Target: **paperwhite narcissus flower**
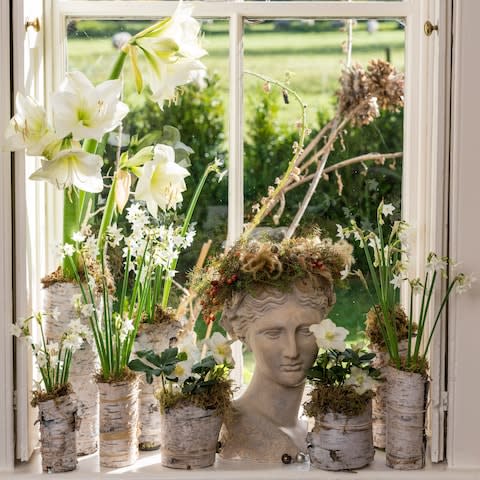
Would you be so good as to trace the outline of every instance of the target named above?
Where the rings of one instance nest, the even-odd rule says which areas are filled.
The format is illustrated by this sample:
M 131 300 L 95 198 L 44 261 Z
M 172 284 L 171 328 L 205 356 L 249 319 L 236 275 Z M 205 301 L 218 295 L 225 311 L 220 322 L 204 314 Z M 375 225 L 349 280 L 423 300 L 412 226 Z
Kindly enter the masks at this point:
M 383 204 L 382 209 L 382 213 L 385 217 L 393 214 L 393 212 L 395 209 L 395 207 L 391 204 Z
M 368 375 L 366 371 L 360 368 L 356 367 L 352 367 L 351 372 L 351 376 L 345 381 L 345 385 L 349 385 L 353 386 L 356 392 L 360 395 L 374 388 L 376 384 L 376 381 Z
M 109 80 L 95 86 L 90 81 L 82 72 L 69 72 L 60 88 L 61 91 L 55 93 L 52 98 L 54 126 L 57 133 L 60 137 L 65 137 L 71 134 L 74 140 L 92 138 L 100 141 L 104 134 L 113 130 L 119 125 L 129 110 L 127 105 L 119 100 L 122 88 L 121 80 Z
M 348 334 L 348 330 L 342 327 L 337 327 L 336 324 L 329 319 L 325 319 L 318 324 L 311 325 L 309 329 L 315 336 L 318 347 L 326 350 L 333 349 L 341 352 L 345 351 L 346 346 L 345 343 L 345 339 Z
M 394 274 L 392 279 L 390 282 L 394 287 L 395 289 L 399 289 L 401 286 L 403 279 L 401 274 Z
M 152 160 L 145 163 L 141 170 L 134 197 L 138 200 L 145 200 L 150 213 L 156 218 L 158 206 L 164 211 L 170 208 L 175 208 L 177 204 L 183 200 L 182 192 L 186 190 L 186 186 L 184 178 L 190 174 L 186 169 L 175 163 L 175 156 L 174 149 L 169 146 L 161 144 L 156 144 L 154 151 L 154 155 Z
M 232 364 L 233 362 L 231 346 L 232 342 L 227 339 L 219 332 L 215 332 L 212 337 L 207 340 L 206 343 L 217 364 L 226 364 L 224 363 Z
M 190 359 L 186 359 L 188 360 L 182 361 L 177 363 L 174 370 L 171 375 L 173 377 L 177 377 L 179 383 L 183 383 L 187 379 L 192 376 L 192 369 L 194 361 Z
M 27 154 L 32 155 L 42 155 L 48 146 L 55 143 L 59 140 L 49 125 L 47 121 L 46 113 L 42 106 L 38 104 L 35 100 L 20 93 L 16 94 L 16 112 L 14 116 L 10 121 L 5 133 L 6 143 L 6 147 L 10 150 L 26 149 Z
M 101 157 L 97 155 L 91 154 L 79 148 L 70 148 L 72 149 L 61 150 L 50 160 L 42 160 L 42 167 L 33 173 L 29 179 L 49 181 L 59 189 L 63 189 L 74 186 L 81 190 L 92 193 L 98 193 L 102 191 L 103 187 L 103 179 L 101 173 L 101 168 L 103 161 Z

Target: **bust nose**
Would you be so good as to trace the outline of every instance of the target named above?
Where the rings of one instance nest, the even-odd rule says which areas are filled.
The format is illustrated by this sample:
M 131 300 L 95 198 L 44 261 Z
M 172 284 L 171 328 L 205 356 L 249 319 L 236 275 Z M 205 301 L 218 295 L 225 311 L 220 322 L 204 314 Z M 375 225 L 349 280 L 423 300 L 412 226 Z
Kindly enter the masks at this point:
M 289 359 L 297 359 L 299 356 L 298 346 L 294 332 L 289 333 L 285 336 L 284 356 Z

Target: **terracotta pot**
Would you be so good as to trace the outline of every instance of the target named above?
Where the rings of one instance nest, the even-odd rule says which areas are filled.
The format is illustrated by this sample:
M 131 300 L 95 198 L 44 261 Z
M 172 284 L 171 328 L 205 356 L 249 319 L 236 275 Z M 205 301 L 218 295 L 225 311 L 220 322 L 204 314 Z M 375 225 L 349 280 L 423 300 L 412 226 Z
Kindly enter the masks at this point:
M 427 379 L 422 374 L 401 371 L 389 366 L 387 374 L 389 381 L 387 391 L 386 426 L 386 462 L 389 467 L 402 470 L 411 470 L 424 468 L 425 462 L 425 421 L 427 386 Z
M 138 457 L 138 397 L 139 391 L 137 379 L 110 383 L 98 383 L 100 411 L 100 446 L 99 453 L 101 466 L 115 468 L 128 466 L 134 464 Z
M 99 366 L 97 356 L 89 344 L 84 342 L 79 350 L 75 352 L 68 379 L 77 395 L 78 402 L 78 415 L 81 420 L 80 427 L 77 433 L 77 455 L 87 455 L 96 452 L 98 448 L 98 434 L 99 430 L 98 419 L 99 412 L 98 399 L 98 389 L 93 377 Z M 43 308 L 45 312 L 58 312 L 57 318 L 48 317 L 45 326 L 45 334 L 48 340 L 58 342 L 70 321 L 78 316 L 72 304 L 72 298 L 81 293 L 80 287 L 75 283 L 65 282 L 57 282 L 43 289 Z M 88 319 L 82 318 L 83 323 L 88 324 Z
M 363 412 L 356 416 L 349 416 L 333 412 L 326 413 L 315 418 L 315 425 L 312 432 L 308 433 L 307 438 L 308 450 L 312 465 L 323 470 L 335 471 L 356 469 L 364 467 L 371 463 L 374 457 L 374 451 L 372 435 L 372 411 L 370 401 Z
M 75 395 L 71 394 L 38 403 L 38 408 L 40 428 L 40 448 L 42 460 L 42 471 L 50 473 L 57 473 L 71 471 L 76 469 L 77 462 L 76 439 L 76 430 L 79 425 L 77 415 L 77 403 L 75 399 Z
M 215 461 L 216 450 L 222 419 L 215 410 L 207 410 L 194 406 L 184 406 L 177 408 L 171 408 L 161 415 L 161 462 L 163 466 L 180 469 L 193 469 L 211 466 Z

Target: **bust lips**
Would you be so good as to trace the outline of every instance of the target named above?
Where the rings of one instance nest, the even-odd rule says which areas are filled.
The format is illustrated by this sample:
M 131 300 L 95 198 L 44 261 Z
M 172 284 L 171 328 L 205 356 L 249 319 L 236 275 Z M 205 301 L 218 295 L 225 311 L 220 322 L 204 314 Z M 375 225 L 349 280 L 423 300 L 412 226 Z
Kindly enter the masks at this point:
M 284 372 L 295 372 L 302 371 L 303 369 L 303 363 L 301 362 L 295 362 L 297 363 L 280 364 L 279 369 Z

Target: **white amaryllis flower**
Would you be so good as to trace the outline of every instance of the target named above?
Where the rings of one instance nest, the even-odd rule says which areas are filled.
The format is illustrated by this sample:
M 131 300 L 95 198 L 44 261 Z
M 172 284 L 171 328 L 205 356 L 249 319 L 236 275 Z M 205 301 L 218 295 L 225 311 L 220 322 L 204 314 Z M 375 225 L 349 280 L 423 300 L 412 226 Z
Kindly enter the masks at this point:
M 213 356 L 217 364 L 226 364 L 224 363 L 232 364 L 233 362 L 232 352 L 231 345 L 232 341 L 231 341 L 226 338 L 219 332 L 215 332 L 206 342 L 207 346 L 209 350 Z
M 141 90 L 143 83 L 134 51 L 137 45 L 144 54 L 149 68 L 148 77 L 148 82 L 155 99 L 161 106 L 166 99 L 174 98 L 177 87 L 197 80 L 204 71 L 206 67 L 198 60 L 207 53 L 200 45 L 200 24 L 191 16 L 192 8 L 180 3 L 171 18 L 163 20 L 142 34 L 136 37 L 133 46 L 127 45 L 124 50 L 130 53 L 137 81 L 137 89 Z
M 345 339 L 348 334 L 348 330 L 342 327 L 337 327 L 336 324 L 329 319 L 325 319 L 318 324 L 314 324 L 309 327 L 309 329 L 315 336 L 318 347 L 326 350 L 333 349 L 341 352 L 345 351 L 346 346 L 345 343 Z
M 360 368 L 356 367 L 352 367 L 351 372 L 351 376 L 345 381 L 345 385 L 349 385 L 354 387 L 355 391 L 360 395 L 374 388 L 376 384 L 376 381 L 368 375 L 368 372 Z
M 84 151 L 80 148 L 73 148 L 69 149 L 61 150 L 55 154 L 51 160 L 46 160 L 42 159 L 42 167 L 33 173 L 29 178 L 33 180 L 41 180 L 50 182 L 59 189 L 63 189 L 74 186 L 81 190 L 92 193 L 98 193 L 102 191 L 103 187 L 103 180 L 101 172 L 103 161 L 101 157 Z
M 183 200 L 182 192 L 186 190 L 186 186 L 184 178 L 190 174 L 185 168 L 175 163 L 175 156 L 174 149 L 168 145 L 158 144 L 155 146 L 153 159 L 145 164 L 142 169 L 135 193 L 135 199 L 146 201 L 149 212 L 156 218 L 158 206 L 164 211 L 170 208 L 175 208 L 177 204 Z
M 156 70 L 154 79 L 152 79 L 154 73 L 151 73 L 149 82 L 152 93 L 152 97 L 161 107 L 164 102 L 175 98 L 177 87 L 183 85 L 190 83 L 202 72 L 205 70 L 205 66 L 198 60 L 183 60 L 183 59 L 172 64 L 164 63 L 159 63 Z
M 32 97 L 27 97 L 20 93 L 16 94 L 16 112 L 14 116 L 10 121 L 5 133 L 6 143 L 6 147 L 10 150 L 26 149 L 27 154 L 32 155 L 42 155 L 49 145 L 55 143 L 59 140 L 47 122 L 47 118 L 45 110 Z
M 190 359 L 186 359 L 188 360 L 182 361 L 177 363 L 174 370 L 171 375 L 172 378 L 177 377 L 179 383 L 182 383 L 194 374 L 192 374 L 192 369 L 194 361 Z
M 90 81 L 83 73 L 77 71 L 68 73 L 60 88 L 60 91 L 55 93 L 52 98 L 54 126 L 58 136 L 65 137 L 72 134 L 74 140 L 92 138 L 100 141 L 104 134 L 116 128 L 129 111 L 128 106 L 119 100 L 122 88 L 121 80 L 109 80 L 95 86 Z

